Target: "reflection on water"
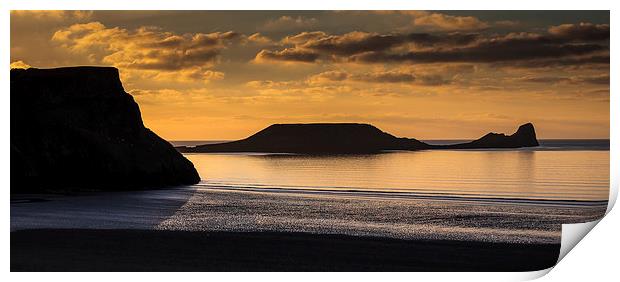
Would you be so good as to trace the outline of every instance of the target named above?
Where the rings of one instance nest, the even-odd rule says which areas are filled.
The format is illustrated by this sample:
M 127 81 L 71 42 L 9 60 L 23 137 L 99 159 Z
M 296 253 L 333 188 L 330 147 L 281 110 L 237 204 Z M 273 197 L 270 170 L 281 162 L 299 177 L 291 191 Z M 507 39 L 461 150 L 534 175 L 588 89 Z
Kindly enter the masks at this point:
M 401 152 L 367 155 L 309 156 L 289 155 L 233 154 L 189 154 L 185 156 L 194 163 L 205 185 L 298 189 L 394 191 L 430 195 L 506 198 L 559 200 L 607 200 L 609 188 L 609 151 L 541 151 L 515 150 L 481 151 L 433 151 Z

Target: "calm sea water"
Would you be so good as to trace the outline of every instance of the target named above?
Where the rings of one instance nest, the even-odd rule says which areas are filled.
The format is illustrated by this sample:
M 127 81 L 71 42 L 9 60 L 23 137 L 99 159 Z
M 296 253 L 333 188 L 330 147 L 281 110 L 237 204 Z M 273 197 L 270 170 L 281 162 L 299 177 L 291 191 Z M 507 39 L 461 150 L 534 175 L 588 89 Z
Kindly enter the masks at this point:
M 193 162 L 202 178 L 201 185 L 206 187 L 282 190 L 369 192 L 389 192 L 393 195 L 416 197 L 458 197 L 496 199 L 569 201 L 603 201 L 608 199 L 609 187 L 609 161 L 608 140 L 549 140 L 541 142 L 542 147 L 531 149 L 503 150 L 441 150 L 406 152 L 391 152 L 382 154 L 314 156 L 275 154 L 186 154 L 187 158 Z

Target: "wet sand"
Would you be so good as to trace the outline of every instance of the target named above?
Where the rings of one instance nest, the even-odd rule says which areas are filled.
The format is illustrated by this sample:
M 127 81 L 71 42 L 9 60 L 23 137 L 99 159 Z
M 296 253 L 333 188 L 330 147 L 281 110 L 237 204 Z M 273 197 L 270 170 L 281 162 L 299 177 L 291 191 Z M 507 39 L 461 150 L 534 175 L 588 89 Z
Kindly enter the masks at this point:
M 544 269 L 554 265 L 558 257 L 560 244 L 524 244 L 437 240 L 406 240 L 371 237 L 299 233 L 267 232 L 212 232 L 148 230 L 35 229 L 11 232 L 11 271 L 527 271 Z
M 80 195 L 35 195 L 11 197 L 11 271 L 527 271 L 544 269 L 554 265 L 558 257 L 560 246 L 561 223 L 582 222 L 597 216 L 604 205 L 591 205 L 507 202 L 483 200 L 425 199 L 395 195 L 352 192 L 265 190 L 196 186 L 177 189 L 112 193 L 92 193 Z
M 316 191 L 276 190 L 208 187 L 199 185 L 189 187 L 164 190 L 138 191 L 111 193 L 93 193 L 72 196 L 50 195 L 11 197 L 11 231 L 29 229 L 126 229 L 213 232 L 284 232 L 376 237 L 410 240 L 437 240 L 476 241 L 492 243 L 560 244 L 561 223 L 584 222 L 599 218 L 599 214 L 605 210 L 605 205 L 562 205 L 542 203 L 516 203 L 479 200 L 429 199 L 382 193 L 373 193 Z

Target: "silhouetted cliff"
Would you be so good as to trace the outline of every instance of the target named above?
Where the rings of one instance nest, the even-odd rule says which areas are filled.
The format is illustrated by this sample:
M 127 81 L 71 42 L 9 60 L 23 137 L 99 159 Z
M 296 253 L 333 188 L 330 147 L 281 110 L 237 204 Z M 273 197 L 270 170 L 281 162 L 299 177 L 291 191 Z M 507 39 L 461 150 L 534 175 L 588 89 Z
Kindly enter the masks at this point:
M 122 86 L 117 69 L 104 67 L 72 67 L 52 69 L 11 69 L 10 95 L 11 151 L 11 193 L 55 190 L 93 189 L 116 190 L 198 183 L 199 177 L 193 165 L 164 140 L 148 129 L 144 127 L 138 105 L 134 102 L 133 97 L 125 92 Z
M 194 147 L 176 147 L 180 152 L 251 152 L 311 154 L 332 153 L 342 154 L 373 153 L 392 150 L 454 149 L 510 148 L 538 146 L 533 125 L 529 123 L 521 126 L 515 134 L 508 136 L 502 134 L 490 133 L 479 139 L 468 143 L 449 145 L 432 145 L 410 138 L 400 138 L 396 137 L 368 124 L 340 123 L 321 123 L 317 124 L 274 124 L 245 139 L 226 143 L 202 145 Z
M 504 134 L 494 133 L 489 133 L 479 139 L 467 143 L 441 146 L 440 144 L 431 147 L 435 149 L 477 149 L 500 148 L 511 148 L 532 147 L 539 146 L 534 127 L 531 123 L 527 123 L 520 126 L 514 134 L 508 136 Z

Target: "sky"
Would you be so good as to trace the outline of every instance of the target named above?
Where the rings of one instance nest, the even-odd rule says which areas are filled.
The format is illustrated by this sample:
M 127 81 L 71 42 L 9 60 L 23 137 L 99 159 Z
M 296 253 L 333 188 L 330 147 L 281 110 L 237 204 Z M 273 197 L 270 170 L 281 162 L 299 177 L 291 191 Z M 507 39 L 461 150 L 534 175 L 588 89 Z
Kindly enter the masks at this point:
M 396 136 L 423 139 L 475 139 L 490 131 L 512 133 L 522 123 L 533 122 L 539 138 L 609 138 L 609 11 L 11 11 L 11 68 L 46 68 L 81 65 L 114 66 L 119 69 L 124 88 L 139 104 L 145 125 L 167 140 L 230 140 L 244 138 L 273 123 L 347 122 L 370 123 Z

